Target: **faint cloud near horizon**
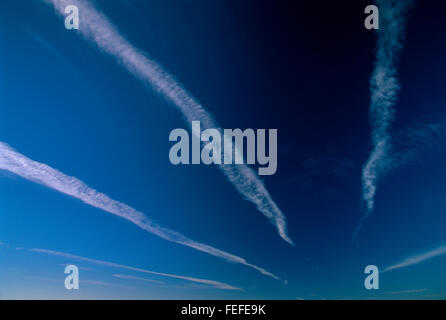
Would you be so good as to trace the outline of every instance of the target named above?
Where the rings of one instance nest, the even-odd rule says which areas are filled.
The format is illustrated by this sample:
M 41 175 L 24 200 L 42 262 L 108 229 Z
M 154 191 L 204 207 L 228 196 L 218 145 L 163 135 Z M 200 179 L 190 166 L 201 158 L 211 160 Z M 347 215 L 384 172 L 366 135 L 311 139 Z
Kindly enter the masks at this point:
M 397 291 L 383 292 L 386 294 L 395 295 L 404 294 L 408 294 L 424 292 L 430 290 L 427 288 L 423 288 L 421 289 L 412 289 Z

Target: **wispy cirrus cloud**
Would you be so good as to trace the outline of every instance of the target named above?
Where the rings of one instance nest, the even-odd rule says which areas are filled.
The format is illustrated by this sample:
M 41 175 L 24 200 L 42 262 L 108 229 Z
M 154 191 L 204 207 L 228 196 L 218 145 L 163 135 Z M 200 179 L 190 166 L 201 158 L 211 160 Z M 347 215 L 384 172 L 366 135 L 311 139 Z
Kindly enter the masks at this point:
M 430 259 L 441 256 L 446 254 L 446 245 L 443 245 L 438 247 L 419 254 L 413 255 L 405 259 L 386 268 L 383 272 L 387 272 L 393 270 L 407 267 L 418 264 Z
M 216 281 L 198 278 L 179 275 L 158 272 L 140 268 L 119 264 L 111 262 L 88 258 L 58 251 L 51 250 L 38 248 L 33 248 L 28 250 L 29 251 L 57 256 L 69 259 L 71 259 L 109 267 L 122 269 L 154 275 L 171 278 L 184 280 L 202 284 L 214 287 L 219 289 L 236 290 L 242 290 L 239 288 L 235 287 L 228 284 Z
M 444 142 L 446 139 L 446 117 L 444 113 L 437 112 L 419 118 L 413 121 L 408 125 L 397 130 L 392 131 L 393 143 L 392 150 L 392 154 L 388 156 L 388 161 L 387 170 L 381 174 L 381 178 L 390 171 L 402 167 L 420 162 L 433 153 L 446 149 Z
M 265 269 L 249 263 L 245 259 L 203 243 L 198 242 L 191 239 L 178 232 L 163 227 L 155 223 L 143 213 L 121 202 L 111 199 L 110 197 L 91 188 L 77 178 L 69 176 L 45 164 L 34 161 L 19 153 L 4 143 L 0 142 L 0 170 L 5 170 L 23 178 L 45 186 L 72 197 L 80 200 L 89 205 L 127 220 L 133 223 L 142 229 L 159 237 L 172 242 L 189 247 L 225 260 L 232 263 L 238 263 L 254 269 L 267 276 L 280 280 L 280 278 Z
M 395 144 L 392 160 L 391 169 L 421 161 L 421 160 L 432 152 L 438 151 L 446 148 L 444 142 L 446 139 L 446 118 L 444 113 L 434 113 L 419 119 L 415 120 L 408 126 L 395 132 L 394 136 Z
M 446 115 L 443 111 L 433 111 L 428 109 L 423 111 L 423 115 L 417 117 L 408 124 L 403 127 L 392 130 L 392 153 L 388 155 L 388 163 L 387 170 L 381 174 L 381 178 L 392 170 L 421 162 L 431 155 L 435 153 L 446 149 Z M 305 159 L 302 163 L 305 173 L 300 179 L 300 186 L 309 189 L 312 180 L 316 177 L 321 176 L 321 177 L 334 176 L 345 179 L 354 179 L 362 166 L 356 156 L 359 151 L 349 152 L 343 149 L 342 152 L 334 150 L 330 150 L 330 152 L 318 156 Z M 442 105 L 440 108 L 445 109 Z
M 216 128 L 221 130 L 220 126 L 209 112 L 187 91 L 161 66 L 153 60 L 149 56 L 133 46 L 129 41 L 122 36 L 114 25 L 102 14 L 86 1 L 82 0 L 42 0 L 47 3 L 52 4 L 58 14 L 64 16 L 64 10 L 67 5 L 77 5 L 80 13 L 80 24 L 79 31 L 85 38 L 93 43 L 103 52 L 113 57 L 131 74 L 150 86 L 170 103 L 179 109 L 189 124 L 193 121 L 198 120 L 204 128 Z M 222 164 L 217 165 L 231 184 L 232 184 L 245 200 L 252 202 L 262 214 L 266 216 L 276 227 L 280 236 L 289 243 L 294 244 L 287 232 L 287 224 L 285 216 L 270 195 L 263 182 L 251 168 L 246 165 Z M 235 147 L 235 153 L 240 152 Z
M 391 165 L 391 158 L 389 158 L 389 153 L 391 146 L 391 138 L 389 132 L 391 126 L 394 119 L 394 106 L 397 100 L 397 96 L 400 89 L 400 85 L 397 75 L 397 69 L 396 64 L 403 46 L 402 42 L 405 36 L 405 25 L 407 12 L 412 3 L 412 0 L 377 0 L 376 2 L 379 9 L 380 17 L 380 28 L 376 30 L 378 38 L 375 66 L 370 81 L 371 100 L 369 114 L 372 130 L 372 150 L 362 170 L 362 198 L 366 206 L 365 211 L 354 231 L 353 235 L 353 239 L 355 239 L 365 219 L 372 213 L 374 206 L 374 198 L 379 178 L 388 170 Z

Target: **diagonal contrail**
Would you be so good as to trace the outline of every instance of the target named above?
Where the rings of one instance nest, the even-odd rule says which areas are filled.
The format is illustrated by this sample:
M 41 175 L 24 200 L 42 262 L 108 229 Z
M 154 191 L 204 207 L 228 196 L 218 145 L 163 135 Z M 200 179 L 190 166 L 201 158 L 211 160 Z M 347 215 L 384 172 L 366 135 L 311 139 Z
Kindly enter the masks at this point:
M 145 83 L 149 84 L 155 91 L 180 110 L 189 124 L 193 121 L 200 121 L 204 128 L 215 128 L 221 130 L 219 125 L 197 100 L 188 92 L 166 71 L 158 64 L 126 40 L 107 18 L 86 1 L 82 0 L 42 0 L 53 5 L 57 13 L 63 16 L 65 7 L 69 5 L 76 5 L 79 9 L 79 31 L 85 38 L 95 44 L 99 49 L 115 58 L 126 70 Z M 229 181 L 242 196 L 246 200 L 256 205 L 257 209 L 267 217 L 276 227 L 281 237 L 290 244 L 294 244 L 287 232 L 286 218 L 273 200 L 262 181 L 252 169 L 246 165 L 219 164 L 219 167 Z
M 113 274 L 112 276 L 117 278 L 124 279 L 137 280 L 151 283 L 158 284 L 162 284 L 162 282 L 160 281 L 145 278 L 137 277 L 129 275 L 117 274 Z
M 397 76 L 397 71 L 396 64 L 401 50 L 403 46 L 402 44 L 405 34 L 406 13 L 413 2 L 410 0 L 376 0 L 379 9 L 380 19 L 380 25 L 377 34 L 377 53 L 374 70 L 371 77 L 370 82 L 371 101 L 369 114 L 372 130 L 372 142 L 373 148 L 362 170 L 362 200 L 366 203 L 365 213 L 361 218 L 353 234 L 354 240 L 365 219 L 372 213 L 374 205 L 374 198 L 376 191 L 378 181 L 381 176 L 391 166 L 391 161 L 388 155 L 391 145 L 389 129 L 394 119 L 394 106 L 397 100 L 397 96 L 400 86 Z
M 46 249 L 32 248 L 34 249 L 29 249 L 29 251 L 47 254 L 55 256 L 58 256 L 70 259 L 77 260 L 104 266 L 123 269 L 144 273 L 156 275 L 166 277 L 185 280 L 212 286 L 216 288 L 222 289 L 233 290 L 242 290 L 239 288 L 235 287 L 228 284 L 216 281 L 179 275 L 158 272 L 115 263 L 79 256 L 74 255 L 67 253 L 51 250 Z M 151 281 L 158 282 L 154 280 L 150 280 Z M 149 282 L 149 279 L 145 280 Z
M 446 246 L 444 245 L 428 251 L 427 251 L 423 253 L 412 256 L 405 259 L 397 263 L 386 268 L 383 272 L 386 272 L 397 269 L 411 266 L 439 256 L 444 255 L 446 254 Z
M 45 164 L 34 161 L 17 152 L 4 143 L 0 142 L 0 170 L 4 170 L 67 195 L 80 200 L 89 205 L 125 219 L 133 223 L 139 227 L 166 240 L 193 248 L 233 263 L 238 263 L 252 268 L 267 276 L 280 280 L 280 278 L 266 270 L 253 264 L 248 263 L 245 259 L 205 244 L 192 240 L 178 232 L 162 227 L 151 220 L 143 213 L 121 202 L 112 199 L 105 194 L 99 192 L 91 188 L 77 178 L 68 176 L 57 170 L 52 168 Z

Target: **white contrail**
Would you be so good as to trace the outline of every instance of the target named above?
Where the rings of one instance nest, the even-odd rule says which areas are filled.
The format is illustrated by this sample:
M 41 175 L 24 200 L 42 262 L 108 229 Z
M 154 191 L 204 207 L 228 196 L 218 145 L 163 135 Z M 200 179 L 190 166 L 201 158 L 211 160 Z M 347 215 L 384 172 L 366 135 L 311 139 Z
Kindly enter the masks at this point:
M 400 86 L 397 76 L 397 72 L 396 63 L 402 48 L 402 44 L 405 34 L 405 27 L 406 13 L 412 2 L 411 0 L 376 0 L 379 11 L 379 28 L 376 32 L 378 37 L 377 42 L 377 53 L 374 70 L 370 80 L 371 101 L 369 115 L 372 128 L 372 142 L 373 148 L 366 163 L 363 168 L 362 175 L 362 198 L 366 205 L 365 213 L 360 220 L 353 234 L 353 238 L 355 238 L 364 221 L 373 211 L 375 194 L 378 180 L 383 173 L 389 168 L 391 160 L 388 157 L 388 153 L 391 146 L 389 130 L 394 118 L 394 107 Z
M 107 18 L 86 1 L 82 0 L 43 0 L 53 5 L 57 13 L 64 16 L 64 10 L 67 5 L 76 5 L 79 9 L 79 31 L 86 39 L 94 43 L 99 49 L 113 57 L 133 75 L 149 85 L 169 102 L 176 106 L 182 112 L 189 125 L 193 121 L 200 121 L 204 128 L 215 128 L 221 130 L 219 125 L 195 98 L 188 92 L 166 71 L 146 54 L 137 49 L 123 37 Z M 246 200 L 256 205 L 257 209 L 267 217 L 276 227 L 281 237 L 289 243 L 294 244 L 287 234 L 286 218 L 273 200 L 263 183 L 252 169 L 245 165 L 220 164 L 219 167 L 226 177 L 242 196 Z
M 441 246 L 435 249 L 431 250 L 430 250 L 421 254 L 415 255 L 405 259 L 402 261 L 390 266 L 386 268 L 383 272 L 385 272 L 393 270 L 410 266 L 420 263 L 433 258 L 446 254 L 446 246 Z
M 132 276 L 130 275 L 117 274 L 113 274 L 112 276 L 117 278 L 124 279 L 136 280 L 153 283 L 156 284 L 163 284 L 163 282 L 151 279 L 144 278 Z
M 123 203 L 112 199 L 106 195 L 91 188 L 77 178 L 68 176 L 57 170 L 52 168 L 45 164 L 34 161 L 17 152 L 4 143 L 0 142 L 0 170 L 5 170 L 23 178 L 48 187 L 52 189 L 80 200 L 85 203 L 125 219 L 133 223 L 146 231 L 156 235 L 166 240 L 196 249 L 209 254 L 226 260 L 233 263 L 239 263 L 252 268 L 267 276 L 280 280 L 280 278 L 264 269 L 255 265 L 248 263 L 245 259 L 205 244 L 190 239 L 180 233 L 160 226 L 149 219 L 146 215 Z
M 430 290 L 427 288 L 424 288 L 420 289 L 411 289 L 398 291 L 384 292 L 385 294 L 396 295 L 408 294 L 415 293 L 419 293 L 424 292 Z
M 185 280 L 208 285 L 221 289 L 236 290 L 242 290 L 239 288 L 235 287 L 228 284 L 216 281 L 204 279 L 172 274 L 157 272 L 135 267 L 123 265 L 105 261 L 88 258 L 74 255 L 67 253 L 52 250 L 44 249 L 34 248 L 29 250 L 34 252 L 43 253 L 75 260 L 84 261 L 86 262 L 109 267 L 116 268 L 124 269 L 138 272 L 172 278 Z

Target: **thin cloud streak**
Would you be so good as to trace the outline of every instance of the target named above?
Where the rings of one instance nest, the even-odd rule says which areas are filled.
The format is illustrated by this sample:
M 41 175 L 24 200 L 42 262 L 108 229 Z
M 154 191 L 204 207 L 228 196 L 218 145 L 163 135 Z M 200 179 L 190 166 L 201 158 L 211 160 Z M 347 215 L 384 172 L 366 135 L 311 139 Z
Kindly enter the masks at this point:
M 430 290 L 427 288 L 423 288 L 421 289 L 412 289 L 397 291 L 388 292 L 384 292 L 385 294 L 396 295 L 402 295 L 415 293 L 419 293 L 424 292 Z
M 133 276 L 120 274 L 114 274 L 111 276 L 122 279 L 136 280 L 141 281 L 148 282 L 156 284 L 163 284 L 163 282 L 151 279 L 144 278 L 140 277 Z
M 47 254 L 55 256 L 63 257 L 69 259 L 83 261 L 98 265 L 129 270 L 143 273 L 150 274 L 189 281 L 207 285 L 220 289 L 235 290 L 242 290 L 239 288 L 235 287 L 228 284 L 216 281 L 204 279 L 185 276 L 171 274 L 152 271 L 145 269 L 133 267 L 105 261 L 78 256 L 67 253 L 52 250 L 36 248 L 32 248 L 34 249 L 29 249 L 29 251 Z
M 387 272 L 393 270 L 402 268 L 407 267 L 418 264 L 427 260 L 446 254 L 446 246 L 444 245 L 435 249 L 419 254 L 409 257 L 397 263 L 386 268 L 383 272 Z
M 211 114 L 188 92 L 165 70 L 157 63 L 148 57 L 149 56 L 136 48 L 124 38 L 106 17 L 87 2 L 82 0 L 42 0 L 53 5 L 59 15 L 64 16 L 64 8 L 68 5 L 75 5 L 79 7 L 80 23 L 79 31 L 86 39 L 92 42 L 102 51 L 112 56 L 129 72 L 151 87 L 169 102 L 179 109 L 189 124 L 195 120 L 199 120 L 204 128 L 214 128 L 222 130 Z M 275 203 L 262 181 L 252 169 L 246 165 L 232 165 L 226 164 L 218 166 L 228 180 L 242 196 L 246 200 L 256 205 L 257 209 L 267 217 L 276 227 L 280 236 L 289 243 L 293 244 L 292 239 L 288 236 L 286 218 Z M 239 152 L 236 147 L 235 152 Z
M 19 153 L 14 150 L 5 143 L 0 142 L 0 170 L 4 170 L 24 178 L 80 200 L 89 205 L 125 219 L 133 223 L 144 230 L 166 240 L 196 249 L 200 251 L 223 259 L 232 263 L 238 263 L 252 268 L 267 276 L 280 280 L 280 278 L 266 270 L 253 264 L 248 263 L 245 259 L 205 244 L 192 240 L 178 232 L 162 227 L 155 223 L 144 214 L 121 202 L 112 199 L 106 195 L 91 188 L 77 178 L 68 176 L 57 170 L 52 168 L 45 164 L 34 161 Z
M 376 0 L 380 15 L 380 28 L 376 31 L 378 36 L 377 43 L 377 53 L 374 70 L 371 77 L 370 82 L 371 101 L 369 114 L 372 130 L 372 143 L 373 147 L 368 159 L 363 168 L 362 175 L 362 198 L 366 206 L 364 215 L 361 218 L 353 234 L 353 239 L 355 239 L 366 218 L 372 213 L 374 206 L 374 198 L 376 191 L 379 178 L 388 170 L 391 165 L 391 159 L 388 155 L 391 147 L 391 138 L 389 132 L 391 126 L 394 119 L 394 106 L 397 100 L 397 96 L 400 89 L 400 84 L 397 77 L 397 71 L 396 64 L 403 46 L 402 42 L 405 36 L 405 23 L 407 12 L 412 2 L 411 0 L 404 1 L 398 0 Z

